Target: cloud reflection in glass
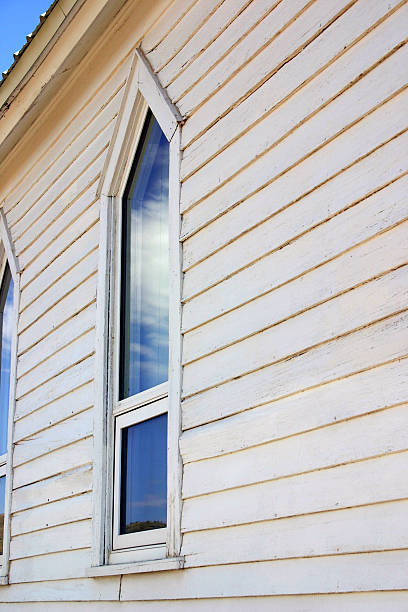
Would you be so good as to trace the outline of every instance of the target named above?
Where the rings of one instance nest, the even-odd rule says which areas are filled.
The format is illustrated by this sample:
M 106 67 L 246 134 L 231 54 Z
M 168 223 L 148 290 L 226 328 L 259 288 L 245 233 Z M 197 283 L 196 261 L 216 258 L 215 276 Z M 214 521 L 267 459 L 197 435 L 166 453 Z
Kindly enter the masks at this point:
M 167 381 L 168 377 L 168 308 L 169 301 L 168 284 L 168 190 L 169 168 L 169 144 L 156 120 L 149 112 L 123 200 L 122 221 L 122 277 L 120 369 L 120 400 Z

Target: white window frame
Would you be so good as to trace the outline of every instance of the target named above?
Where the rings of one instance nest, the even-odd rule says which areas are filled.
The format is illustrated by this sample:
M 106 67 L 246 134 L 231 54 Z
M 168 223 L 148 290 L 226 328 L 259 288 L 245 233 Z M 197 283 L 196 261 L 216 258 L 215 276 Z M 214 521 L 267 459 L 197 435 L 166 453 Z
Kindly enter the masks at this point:
M 3 553 L 0 557 L 0 585 L 8 584 L 10 546 L 10 527 L 12 492 L 12 479 L 13 475 L 12 466 L 14 423 L 16 383 L 18 321 L 20 290 L 20 272 L 17 258 L 15 254 L 5 214 L 1 207 L 0 212 L 0 238 L 4 252 L 0 266 L 0 283 L 2 283 L 7 263 L 9 266 L 14 286 L 13 295 L 13 313 L 10 370 L 8 426 L 7 437 L 7 452 L 0 456 L 0 476 L 6 476 L 5 491 L 4 523 L 3 530 Z
M 97 312 L 97 382 L 96 410 L 99 416 L 95 429 L 93 543 L 92 567 L 88 571 L 88 575 L 94 576 L 118 573 L 182 568 L 183 561 L 180 556 L 181 540 L 181 489 L 182 465 L 178 445 L 181 427 L 181 275 L 180 216 L 180 135 L 181 117 L 152 72 L 141 51 L 137 49 L 134 55 L 119 115 L 98 190 L 101 201 L 101 231 Z M 145 120 L 149 107 L 170 144 L 169 177 L 169 381 L 119 402 L 119 343 L 120 307 L 121 221 L 122 199 Z M 142 533 L 118 535 L 117 527 L 118 523 L 119 467 L 119 433 L 122 428 L 168 411 L 167 490 L 167 527 L 162 530 L 150 530 Z
M 143 404 L 136 408 L 127 411 L 114 417 L 115 421 L 114 466 L 114 482 L 121 483 L 121 437 L 122 429 L 148 420 L 160 415 L 168 413 L 168 395 L 160 399 L 154 399 L 151 403 Z M 119 485 L 114 488 L 113 495 L 113 532 L 112 536 L 113 542 L 113 550 L 111 554 L 114 555 L 114 551 L 131 547 L 165 545 L 167 538 L 167 528 L 158 529 L 136 533 L 126 534 L 119 535 L 120 509 L 120 487 Z M 132 397 L 136 399 L 140 394 Z

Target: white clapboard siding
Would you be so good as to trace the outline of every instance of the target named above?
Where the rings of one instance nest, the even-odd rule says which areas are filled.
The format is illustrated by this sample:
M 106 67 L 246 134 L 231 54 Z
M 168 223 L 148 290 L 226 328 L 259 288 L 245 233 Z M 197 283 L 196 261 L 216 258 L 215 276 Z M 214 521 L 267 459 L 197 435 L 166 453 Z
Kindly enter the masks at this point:
M 361 612 L 368 609 L 372 612 L 380 612 L 391 609 L 395 612 L 406 612 L 408 594 L 402 591 L 377 592 L 307 595 L 298 595 L 294 597 L 283 595 L 247 597 L 207 597 L 203 599 L 166 600 L 165 604 L 167 612 L 196 612 L 208 612 L 208 605 L 215 612 L 231 612 L 248 609 L 254 612 L 316 612 L 338 612 L 343 609 L 349 612 Z M 45 588 L 51 583 L 43 582 L 38 590 L 55 593 L 53 600 L 47 600 L 47 612 L 60 612 L 65 608 L 64 595 L 69 604 L 70 609 L 82 612 L 85 599 L 87 611 L 112 612 L 119 609 L 128 612 L 135 609 L 135 601 L 121 602 L 119 608 L 117 603 L 113 601 L 107 601 L 113 598 L 106 595 L 106 601 L 97 600 L 98 591 L 81 590 L 77 601 L 71 601 L 75 594 L 75 585 L 69 591 L 67 586 L 60 592 Z M 30 603 L 30 610 L 43 612 L 44 604 L 34 599 L 38 596 L 34 594 L 32 599 L 28 599 L 28 591 L 39 584 L 26 583 L 19 585 L 19 596 L 23 602 L 25 596 Z M 138 609 L 148 612 L 161 612 L 163 608 L 163 601 L 137 601 Z M 15 611 L 25 610 L 26 603 L 10 603 L 10 610 Z M 81 583 L 81 579 L 62 581 L 69 583 Z M 88 601 L 83 591 L 91 598 L 94 593 L 94 601 Z M 24 592 L 21 587 L 27 587 Z M 60 584 L 57 580 L 53 584 Z
M 408 396 L 408 364 L 406 358 L 353 375 L 247 411 L 183 432 L 180 441 L 180 449 L 185 464 L 216 456 L 234 452 L 282 438 L 309 431 L 361 415 L 378 411 L 391 406 L 405 402 Z M 185 465 L 185 472 L 190 469 Z
M 373 236 L 402 221 L 406 218 L 405 196 L 402 189 L 407 180 L 405 179 L 394 183 L 386 189 L 378 192 L 359 204 L 334 217 L 324 224 L 320 225 L 279 249 L 264 257 L 189 301 L 183 308 L 183 328 L 187 330 L 225 313 L 305 273 Z
M 97 265 L 97 253 L 99 230 L 97 223 L 98 217 L 95 210 L 90 210 L 91 215 L 83 215 L 80 220 L 84 225 L 82 234 L 78 232 L 79 236 L 67 249 L 51 261 L 50 265 L 40 272 L 30 284 L 22 289 L 22 294 L 25 298 L 25 304 L 21 310 L 20 329 L 25 329 L 32 322 L 38 319 L 41 314 L 48 309 L 70 291 L 93 273 Z M 45 290 L 38 295 L 38 288 L 42 284 Z M 69 257 L 78 252 L 78 257 L 72 259 L 69 263 Z M 84 249 L 79 253 L 79 248 L 78 244 Z M 67 286 L 61 286 L 64 279 Z M 62 275 L 56 276 L 60 270 Z M 54 297 L 49 297 L 52 291 Z M 73 233 L 77 228 L 72 228 Z
M 198 193 L 196 182 L 200 182 L 202 197 L 229 183 L 239 172 L 248 173 L 253 161 L 272 150 L 275 150 L 275 157 L 269 157 L 271 164 L 271 175 L 276 176 L 303 156 L 343 129 L 344 125 L 352 124 L 356 119 L 396 91 L 405 83 L 406 75 L 400 67 L 405 65 L 408 58 L 408 46 L 404 46 L 375 69 L 338 97 L 334 96 L 333 101 L 316 115 L 311 114 L 309 119 L 300 125 L 292 137 L 292 130 L 296 123 L 297 114 L 308 110 L 307 105 L 302 96 L 294 97 L 266 120 L 256 126 L 241 139 L 237 141 L 183 183 L 182 192 L 183 201 L 186 208 L 194 204 L 194 193 Z M 287 145 L 294 140 L 298 143 L 298 150 L 291 155 Z M 321 96 L 321 85 L 314 90 L 317 101 Z M 386 74 L 395 74 L 395 83 L 391 78 L 385 79 Z M 384 89 L 375 84 L 379 82 L 386 83 Z M 276 155 L 282 155 L 281 161 L 277 160 Z M 297 109 L 287 108 L 296 105 Z M 305 135 L 309 134 L 308 143 Z
M 18 205 L 8 213 L 9 222 L 11 227 L 17 224 L 19 220 L 25 216 L 31 208 L 35 208 L 39 200 L 45 196 L 51 185 L 59 181 L 63 175 L 67 173 L 77 158 L 95 137 L 95 135 L 112 122 L 112 119 L 116 116 L 120 102 L 121 96 L 117 95 L 96 117 L 95 122 L 90 123 L 86 128 L 79 132 L 78 137 L 65 149 L 63 153 L 31 187 L 27 194 L 20 200 Z
M 92 494 L 88 492 L 71 498 L 63 499 L 13 514 L 11 530 L 12 536 L 18 535 L 46 528 L 89 518 L 92 506 L 91 498 Z
M 187 362 L 231 344 L 242 338 L 248 337 L 262 329 L 274 325 L 336 296 L 362 283 L 382 275 L 391 269 L 395 269 L 408 262 L 408 245 L 406 239 L 408 232 L 408 221 L 400 225 L 384 232 L 288 283 L 283 285 L 232 311 L 184 334 L 183 351 L 183 360 Z
M 63 472 L 67 472 L 75 468 L 83 466 L 92 462 L 92 457 L 93 449 L 92 438 L 89 437 L 72 444 L 58 449 L 51 453 L 14 468 L 13 486 L 15 489 L 32 483 L 40 481 Z
M 89 491 L 92 489 L 92 469 L 90 465 L 86 465 L 81 467 L 33 484 L 13 490 L 12 509 L 13 513 L 53 502 L 66 497 L 72 497 L 80 495 Z
M 334 511 L 326 513 L 257 523 L 250 525 L 205 531 L 184 535 L 182 551 L 187 555 L 187 566 L 205 565 L 234 562 L 238 559 L 246 562 L 250 561 L 304 557 L 387 550 L 407 549 L 408 541 L 408 526 L 403 517 L 408 508 L 408 500 L 350 509 Z
M 230 381 L 184 400 L 182 404 L 183 414 L 183 428 L 186 429 L 224 417 L 301 391 L 325 383 L 406 355 L 406 347 L 402 337 L 408 322 L 408 314 L 397 315 L 371 325 L 363 329 L 312 349 L 301 355 L 296 356 Z
M 329 142 L 323 141 L 319 147 L 312 152 L 304 142 L 309 152 L 305 158 L 298 158 L 292 167 L 285 164 L 283 159 L 276 159 L 276 148 L 252 165 L 248 172 L 243 172 L 233 181 L 228 184 L 228 189 L 220 189 L 200 203 L 193 207 L 189 213 L 184 215 L 182 233 L 184 237 L 197 230 L 257 192 L 267 188 L 263 195 L 273 192 L 278 181 L 286 180 L 298 194 L 288 200 L 295 199 L 317 187 L 338 172 L 401 132 L 406 126 L 404 111 L 408 98 L 408 94 L 405 90 L 363 118 L 350 128 L 338 135 Z M 270 158 L 275 158 L 280 167 L 284 166 L 281 175 L 273 175 Z M 290 141 L 296 147 L 301 144 L 295 142 L 298 130 L 292 137 L 285 140 L 285 148 Z M 289 153 L 292 159 L 295 153 L 292 149 Z
M 70 206 L 78 200 L 85 199 L 89 207 L 95 201 L 96 183 L 100 172 L 100 168 L 103 163 L 104 155 L 97 157 L 90 165 L 79 178 L 61 197 L 56 199 L 51 207 L 39 218 L 38 223 L 32 225 L 23 236 L 27 247 L 32 247 L 29 253 L 33 253 L 33 246 L 39 243 L 35 242 L 43 230 L 47 230 L 54 220 L 65 208 Z M 34 265 L 32 271 L 33 273 L 41 268 L 41 256 L 43 249 L 37 248 L 35 255 L 40 256 L 39 261 L 33 261 Z M 52 253 L 56 246 L 51 244 L 49 248 L 49 253 Z M 29 271 L 24 277 L 24 281 L 32 276 Z M 62 249 L 64 244 L 65 235 L 62 239 Z M 101 153 L 106 153 L 104 149 Z M 43 248 L 47 248 L 46 243 Z
M 50 187 L 44 194 L 28 211 L 26 215 L 11 228 L 17 255 L 35 240 L 48 219 L 53 220 L 57 211 L 62 211 L 74 198 L 78 196 L 95 177 L 95 167 L 91 167 L 97 159 L 102 170 L 104 158 L 102 154 L 106 151 L 114 126 L 114 121 L 112 120 L 81 153 L 70 166 L 70 171 L 62 174 Z
M 311 113 L 305 122 L 301 121 L 305 112 L 311 111 L 321 98 L 321 84 L 312 83 L 307 88 L 313 90 L 315 99 L 308 108 L 307 93 L 294 97 L 221 153 L 183 183 L 181 190 L 182 209 L 187 210 L 197 202 L 197 193 L 200 193 L 198 201 L 217 191 L 231 189 L 235 192 L 234 176 L 241 180 L 251 172 L 253 164 L 260 165 L 263 161 L 263 156 L 267 156 L 269 164 L 269 172 L 266 178 L 270 180 L 339 133 L 401 89 L 406 83 L 406 72 L 403 68 L 406 64 L 408 53 L 408 44 L 397 51 L 349 88 L 338 96 L 334 95 L 332 101 L 321 109 L 318 114 Z
M 86 256 L 97 248 L 99 237 L 99 226 L 95 218 L 97 218 L 96 210 L 89 210 L 90 214 L 83 219 L 84 223 L 82 230 L 79 230 L 76 238 L 71 243 L 67 241 L 68 244 L 62 245 L 62 252 L 54 254 L 56 255 L 45 268 L 22 289 L 22 309 L 24 314 L 24 309 L 40 296 L 44 292 L 69 271 Z
M 97 271 L 98 255 L 96 248 L 76 264 L 69 271 L 43 293 L 24 310 L 20 315 L 20 321 L 21 329 L 24 330 L 40 318 L 43 314 L 49 310 L 59 302 L 67 295 Z
M 151 29 L 144 37 L 142 43 L 142 49 L 147 54 L 159 45 L 165 37 L 178 22 L 186 15 L 198 0 L 173 0 L 166 9 Z
M 408 289 L 406 281 L 408 270 L 408 265 L 345 293 L 338 297 L 246 339 L 189 364 L 184 367 L 183 378 L 183 386 L 185 394 L 191 394 L 231 379 L 306 350 L 369 324 L 406 308 L 408 301 Z
M 198 31 L 200 27 L 224 0 L 197 0 L 179 21 L 173 27 L 168 33 L 165 39 L 158 44 L 154 49 L 147 53 L 148 61 L 156 72 L 164 66 L 182 49 L 194 34 Z
M 331 214 L 341 210 L 363 198 L 368 194 L 391 181 L 404 171 L 405 159 L 402 153 L 408 145 L 408 133 L 406 132 L 376 149 L 373 153 L 348 167 L 309 193 L 296 198 L 296 191 L 300 185 L 290 187 L 283 178 L 275 182 L 269 189 L 259 192 L 194 234 L 183 243 L 183 264 L 185 270 L 231 244 L 233 250 L 235 241 L 247 241 L 246 233 L 263 222 L 268 222 L 278 214 L 282 216 L 274 221 L 279 224 L 279 218 L 302 218 L 303 225 L 299 225 L 298 233 L 326 218 Z M 313 218 L 307 217 L 309 209 Z M 322 202 L 328 207 L 323 209 Z
M 21 399 L 24 396 L 47 382 L 74 364 L 79 362 L 94 351 L 95 343 L 95 329 L 92 328 L 55 353 L 49 358 L 28 372 L 17 381 L 16 392 L 17 399 Z
M 93 380 L 95 372 L 95 359 L 93 355 L 88 357 L 78 364 L 76 364 L 62 373 L 53 381 L 16 401 L 15 419 L 19 419 L 66 396 L 67 394 L 88 382 Z
M 69 392 L 69 395 L 58 399 L 54 402 L 29 414 L 25 417 L 16 421 L 14 425 L 14 434 L 13 439 L 17 442 L 47 428 L 52 426 L 91 407 L 94 401 L 94 393 L 93 382 L 89 382 Z
M 93 327 L 95 323 L 95 318 L 96 306 L 94 301 L 87 307 L 58 327 L 58 332 L 49 334 L 35 345 L 35 349 L 27 351 L 20 356 L 18 362 L 17 377 L 19 378 L 71 342 Z
M 120 576 L 99 578 L 99 580 L 79 579 L 53 580 L 49 581 L 45 580 L 40 583 L 14 583 L 12 587 L 0 590 L 0 602 L 6 601 L 10 606 L 27 608 L 28 604 L 32 609 L 39 605 L 44 612 L 45 604 L 51 611 L 54 606 L 67 607 L 65 602 L 69 601 L 71 606 L 83 606 L 85 601 L 87 606 L 95 602 L 95 606 L 103 606 L 105 600 L 109 602 L 118 600 Z
M 202 49 L 199 55 L 179 73 L 175 79 L 166 89 L 172 100 L 178 102 L 179 99 L 196 84 L 218 63 L 225 57 L 246 34 L 250 30 L 264 18 L 267 14 L 271 12 L 280 1 L 268 2 L 264 0 L 252 0 L 241 14 L 237 9 L 236 19 L 224 29 L 209 47 Z M 220 9 L 216 12 L 214 18 L 216 19 L 223 5 L 221 5 Z M 234 6 L 240 6 L 236 2 Z
M 187 532 L 241 524 L 320 512 L 407 498 L 408 486 L 404 477 L 407 468 L 408 452 L 394 454 L 327 469 L 322 469 L 294 477 L 267 482 L 244 488 L 236 488 L 220 493 L 193 498 L 184 502 L 182 530 Z
M 168 85 L 182 74 L 194 60 L 200 57 L 203 52 L 213 41 L 217 39 L 220 35 L 248 6 L 251 0 L 224 0 L 202 25 L 197 32 L 183 47 L 166 65 L 159 73 L 159 78 L 164 87 L 168 90 Z
M 195 496 L 235 487 L 268 481 L 351 462 L 392 452 L 397 452 L 408 448 L 408 433 L 401 430 L 408 413 L 407 403 L 371 414 L 365 415 L 325 427 L 243 450 L 239 452 L 187 464 L 185 470 L 183 485 L 183 493 L 185 497 Z M 223 511 L 220 507 L 220 517 Z
M 77 338 L 78 338 L 93 327 L 95 322 L 95 303 L 92 304 L 67 321 L 58 328 L 57 332 L 52 333 L 39 342 L 34 348 L 21 355 L 17 372 L 17 377 L 19 378 L 27 373 Z
M 49 528 L 45 530 L 41 530 L 36 532 L 13 537 L 11 541 L 10 550 L 10 559 L 21 559 L 37 555 L 42 555 L 55 552 L 73 550 L 91 546 L 91 538 L 92 532 L 90 519 Z
M 77 287 L 53 306 L 49 310 L 36 320 L 27 328 L 20 332 L 19 341 L 19 351 L 22 353 L 34 345 L 66 320 L 72 317 L 96 299 L 96 282 L 95 273 L 84 281 Z
M 309 100 L 308 90 L 315 88 L 317 83 L 324 83 L 324 88 L 320 90 L 322 98 L 317 102 L 316 108 L 333 93 L 337 91 L 387 53 L 399 42 L 405 38 L 401 27 L 406 9 L 396 14 L 394 8 L 398 1 L 391 3 L 384 0 L 374 3 L 368 3 L 364 0 L 360 0 L 306 47 L 302 52 L 287 63 L 258 89 L 221 119 L 185 150 L 183 157 L 183 177 L 187 176 L 231 143 L 237 140 L 252 126 L 259 121 L 263 121 L 281 104 L 292 96 L 301 96 L 305 103 Z
M 90 561 L 91 549 L 86 548 L 74 551 L 68 551 L 38 556 L 28 557 L 25 559 L 15 560 L 11 562 L 10 567 L 9 582 L 26 582 L 48 580 L 67 579 L 73 577 L 84 577 L 86 568 L 90 566 Z
M 231 43 L 228 51 L 220 54 L 220 46 L 215 46 L 212 50 L 213 56 L 217 61 L 202 74 L 198 73 L 196 78 L 190 82 L 187 91 L 177 97 L 177 103 L 183 115 L 192 115 L 189 121 L 193 125 L 185 133 L 183 129 L 182 144 L 183 150 L 192 138 L 197 136 L 197 123 L 204 125 L 201 109 L 211 103 L 212 99 L 220 100 L 220 89 L 228 88 L 229 84 L 236 74 L 250 63 L 253 58 L 269 48 L 296 19 L 301 17 L 303 12 L 311 3 L 304 0 L 297 0 L 293 2 L 284 1 L 278 2 L 270 2 L 266 12 L 264 3 L 263 15 L 258 15 L 259 7 L 255 4 L 253 16 L 251 5 L 248 9 L 248 25 L 240 24 L 240 37 L 234 40 L 237 31 L 234 27 L 230 34 L 227 29 L 226 34 L 231 36 Z M 221 101 L 218 107 L 220 111 L 224 111 L 224 105 Z M 213 118 L 215 122 L 219 115 L 215 114 Z M 199 106 L 197 113 L 192 112 Z M 170 94 L 174 95 L 173 91 L 170 87 Z M 198 111 L 198 121 L 195 119 Z
M 25 157 L 21 156 L 20 181 L 10 186 L 5 199 L 5 212 L 15 207 L 18 203 L 47 170 L 63 155 L 65 150 L 75 142 L 81 131 L 77 126 L 83 126 L 84 130 L 93 121 L 96 115 L 102 111 L 125 82 L 129 68 L 129 61 L 124 61 L 111 74 L 107 74 L 102 83 L 98 78 L 92 82 L 88 73 L 81 85 L 87 89 L 85 96 L 72 96 L 52 108 L 47 116 L 47 131 L 40 124 L 29 136 L 30 143 L 28 147 L 33 156 Z M 78 84 L 75 88 L 78 92 Z M 27 150 L 23 151 L 27 154 Z
M 191 599 L 206 597 L 210 591 L 212 597 L 263 595 L 273 594 L 328 593 L 371 591 L 383 590 L 406 589 L 407 581 L 405 566 L 408 560 L 408 552 L 404 550 L 377 552 L 304 559 L 292 559 L 259 563 L 251 563 L 200 568 L 183 571 L 183 575 L 168 572 L 158 576 L 146 574 L 141 581 L 139 576 L 124 575 L 122 579 L 121 600 Z
M 325 593 L 290 596 L 286 595 L 246 596 L 229 596 L 225 594 L 214 596 L 209 591 L 203 599 L 191 598 L 165 599 L 166 610 L 173 612 L 196 610 L 200 612 L 208 610 L 208 605 L 217 612 L 231 612 L 248 608 L 256 612 L 300 612 L 337 612 L 342 609 L 351 612 L 360 612 L 367 610 L 378 612 L 391 609 L 395 612 L 405 612 L 408 596 L 405 591 L 390 590 L 359 591 L 355 593 Z M 120 575 L 94 580 L 75 579 L 47 581 L 32 583 L 13 584 L 12 589 L 0 589 L 0 602 L 8 601 L 11 610 L 25 610 L 29 601 L 30 610 L 44 610 L 44 601 L 48 612 L 61 612 L 69 601 L 70 609 L 83 611 L 85 604 L 87 609 L 110 612 L 120 609 L 128 611 L 135 609 L 135 600 L 139 609 L 148 612 L 161 612 L 163 608 L 163 601 L 142 601 L 136 593 L 137 576 L 133 577 L 131 593 L 128 584 L 126 593 L 135 595 L 127 601 L 122 600 L 118 608 L 118 598 Z M 187 570 L 187 576 L 194 575 L 196 570 Z
M 351 202 L 346 200 L 347 192 L 341 202 L 333 194 L 333 199 L 322 209 L 320 196 L 323 194 L 313 192 L 316 197 L 309 197 L 276 215 L 216 253 L 190 270 L 185 273 L 184 291 L 186 298 L 216 284 L 232 274 L 248 266 L 265 255 L 277 250 L 289 242 L 304 234 L 309 230 L 342 211 L 359 203 L 358 193 L 356 188 L 357 198 Z M 384 183 L 377 186 L 376 184 L 365 187 L 366 193 L 361 197 L 362 202 L 361 207 L 365 206 L 365 197 L 370 196 L 370 192 L 378 190 L 378 196 L 372 196 L 367 204 L 370 208 L 374 200 L 395 199 L 395 194 L 406 188 L 408 181 L 406 173 L 395 185 L 383 187 Z M 393 180 L 395 173 L 400 169 L 394 167 L 393 174 L 384 178 Z
M 196 265 L 185 273 L 184 292 L 185 298 L 201 292 L 260 259 L 264 256 L 276 251 L 325 221 L 360 203 L 360 208 L 375 206 L 377 202 L 388 198 L 392 199 L 407 187 L 407 164 L 403 160 L 392 167 L 387 163 L 378 173 L 379 177 L 371 178 L 373 167 L 369 168 L 370 174 L 361 176 L 360 173 L 351 172 L 330 184 L 326 183 L 324 187 L 314 191 L 306 197 L 279 212 L 241 236 Z M 408 132 L 400 139 L 391 142 L 389 147 L 384 147 L 384 152 L 393 153 L 394 148 L 401 154 L 398 144 L 407 144 Z M 205 240 L 205 236 L 211 232 L 211 225 L 194 236 L 196 242 Z M 361 186 L 356 185 L 354 200 L 348 180 L 355 176 Z M 340 184 L 343 188 L 343 199 L 334 190 Z M 228 223 L 229 214 L 222 218 L 224 226 Z
M 388 610 L 402 612 L 407 606 L 408 510 L 408 430 L 407 271 L 408 267 L 407 162 L 407 1 L 387 0 L 162 0 L 158 3 L 128 1 L 80 64 L 69 69 L 69 81 L 30 127 L 2 165 L 3 206 L 21 272 L 14 429 L 9 584 L 0 588 L 0 604 L 11 610 L 134 610 L 246 610 L 290 612 Z M 98 265 L 104 240 L 98 186 L 106 171 L 107 154 L 117 123 L 135 46 L 141 45 L 148 63 L 182 115 L 181 197 L 183 256 L 183 366 L 181 452 L 183 463 L 181 531 L 185 569 L 86 579 L 100 542 L 94 541 L 98 488 L 96 432 L 105 429 L 96 392 L 100 373 L 95 367 Z M 87 0 L 75 20 L 93 7 Z M 69 38 L 69 25 L 57 44 Z M 17 94 L 24 103 L 25 87 Z
M 17 466 L 52 452 L 57 449 L 73 443 L 91 435 L 93 430 L 93 414 L 91 409 L 86 410 L 59 423 L 30 436 L 30 437 L 17 441 L 14 446 L 13 465 Z
M 89 215 L 89 208 L 98 210 L 98 206 L 95 203 L 95 184 L 96 178 L 86 189 L 86 191 L 69 206 L 64 211 L 60 216 L 55 219 L 41 235 L 41 240 L 43 247 L 39 252 L 37 243 L 36 243 L 19 255 L 19 259 L 21 267 L 23 271 L 22 276 L 23 285 L 26 285 L 28 281 L 37 275 L 44 267 L 44 261 L 51 262 L 55 257 L 56 246 L 52 243 L 58 241 L 60 251 L 62 251 L 67 243 L 66 231 L 68 227 L 72 230 L 72 242 L 78 237 L 77 230 L 76 232 L 79 219 L 83 219 L 84 227 Z M 29 272 L 26 270 L 29 266 Z
M 178 101 L 178 106 L 183 115 L 189 114 L 199 105 L 188 121 L 182 135 L 182 149 L 186 148 L 190 143 L 248 95 L 259 87 L 285 63 L 302 50 L 302 48 L 345 11 L 353 2 L 342 0 L 306 2 L 302 0 L 284 0 L 254 28 L 224 59 L 185 96 Z

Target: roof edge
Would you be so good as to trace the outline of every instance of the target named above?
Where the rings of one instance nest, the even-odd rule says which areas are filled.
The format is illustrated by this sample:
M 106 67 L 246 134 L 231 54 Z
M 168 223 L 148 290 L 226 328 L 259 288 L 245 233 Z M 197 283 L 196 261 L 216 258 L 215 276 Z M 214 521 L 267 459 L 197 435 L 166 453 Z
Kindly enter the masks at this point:
M 53 47 L 56 41 L 86 0 L 55 0 L 46 12 L 41 15 L 39 24 L 31 34 L 26 37 L 31 39 L 20 50 L 14 54 L 15 58 L 14 62 L 7 72 L 7 77 L 0 82 L 0 118 L 5 114 L 12 102 Z

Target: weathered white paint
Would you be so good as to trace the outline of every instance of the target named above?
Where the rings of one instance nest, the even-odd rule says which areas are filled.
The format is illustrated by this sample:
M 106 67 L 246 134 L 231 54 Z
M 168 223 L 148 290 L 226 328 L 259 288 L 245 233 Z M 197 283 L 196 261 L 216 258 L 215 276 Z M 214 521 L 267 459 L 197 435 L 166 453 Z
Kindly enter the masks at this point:
M 404 376 L 407 365 L 405 358 L 332 381 L 328 383 L 253 409 L 185 431 L 181 437 L 180 444 L 184 464 L 241 450 L 316 429 L 362 415 L 372 413 L 404 402 L 407 396 L 408 386 L 408 378 Z M 189 470 L 189 466 L 185 464 L 185 474 Z
M 185 150 L 183 158 L 183 178 L 193 172 L 218 153 L 241 137 L 260 120 L 264 121 L 273 114 L 292 97 L 300 97 L 309 104 L 313 98 L 309 96 L 319 82 L 320 84 L 321 103 L 330 98 L 330 93 L 338 92 L 359 74 L 360 69 L 362 73 L 406 37 L 402 34 L 401 17 L 406 11 L 406 7 L 400 12 L 394 12 L 392 8 L 399 4 L 397 0 L 391 3 L 382 0 L 374 3 L 357 2 L 330 27 L 317 37 L 299 54 L 287 63 L 248 98 L 221 119 Z M 289 108 L 285 106 L 286 121 L 296 119 L 289 114 Z M 379 30 L 366 31 L 380 20 Z
M 90 26 L 98 11 L 96 0 L 87 0 L 0 121 L 0 134 L 8 136 L 0 151 L 11 150 L 13 124 L 28 125 L 40 81 L 46 86 L 36 101 L 37 117 L 5 158 L 0 159 L 2 218 L 10 229 L 7 238 L 22 270 L 14 424 L 13 489 L 11 497 L 10 585 L 0 587 L 0 601 L 12 610 L 55 609 L 238 610 L 406 610 L 406 560 L 408 362 L 405 335 L 407 320 L 407 223 L 406 22 L 408 4 L 403 0 L 276 0 L 212 0 L 129 0 L 110 0 L 98 8 L 114 17 L 106 29 L 106 13 Z M 110 271 L 115 254 L 116 199 L 122 195 L 146 109 L 145 96 L 171 142 L 171 289 L 176 305 L 171 314 L 170 387 L 156 390 L 161 399 L 169 392 L 169 562 L 159 558 L 166 550 L 150 549 L 143 564 L 140 551 L 106 555 L 111 523 L 112 400 L 115 382 L 114 288 Z M 53 84 L 64 79 L 59 67 L 67 66 L 66 80 L 54 100 L 49 97 Z M 114 414 L 126 414 L 130 402 L 114 406 Z M 63 57 L 76 44 L 78 62 Z
M 6 464 L 2 466 L 3 475 L 6 479 L 4 488 L 3 533 L 3 540 L 2 561 L 0 569 L 0 584 L 6 584 L 8 580 L 10 552 L 11 525 L 11 512 L 14 474 L 13 470 L 14 436 L 14 424 L 16 400 L 17 368 L 18 327 L 19 319 L 20 289 L 20 265 L 15 250 L 7 220 L 2 207 L 0 213 L 0 235 L 4 254 L 9 266 L 14 285 L 13 296 L 13 310 L 10 325 L 11 339 L 9 373 L 9 381 L 8 414 L 3 425 L 7 433 L 7 449 L 5 458 Z
M 153 557 L 157 568 L 178 569 L 182 563 L 178 556 L 180 551 L 181 493 L 182 466 L 178 446 L 181 424 L 181 282 L 180 215 L 179 211 L 180 189 L 180 114 L 158 82 L 142 51 L 138 47 L 133 58 L 117 123 L 98 189 L 102 196 L 103 207 L 101 213 L 103 239 L 99 280 L 99 310 L 97 333 L 97 360 L 103 374 L 98 386 L 96 433 L 96 470 L 100 475 L 95 480 L 96 490 L 94 509 L 94 535 L 92 559 L 93 568 L 90 575 L 107 575 L 118 572 L 111 564 L 121 562 L 124 555 L 131 561 L 142 562 Z M 169 384 L 159 385 L 138 395 L 118 402 L 119 343 L 120 311 L 121 238 L 121 201 L 146 114 L 149 105 L 170 144 L 169 219 L 169 258 L 172 271 L 169 280 L 170 301 L 169 332 Z M 129 411 L 143 404 L 142 399 L 152 403 L 137 409 L 140 418 L 168 411 L 168 529 L 152 533 L 118 535 L 119 488 L 112 485 L 119 480 L 121 423 L 129 424 L 137 419 Z M 174 563 L 167 560 L 165 566 L 157 565 L 158 544 L 164 543 L 167 547 L 158 553 L 173 559 Z M 125 547 L 144 546 L 153 546 L 152 550 L 135 550 L 133 560 L 131 551 L 121 550 Z M 146 571 L 145 566 L 137 564 L 133 567 L 135 572 Z M 126 572 L 131 571 L 131 563 Z
M 316 149 L 311 151 L 305 142 L 307 150 L 304 157 L 293 159 L 297 151 L 296 132 L 284 143 L 288 148 L 290 141 L 295 148 L 288 152 L 293 160 L 293 165 L 283 169 L 281 173 L 274 176 L 271 171 L 270 158 L 275 158 L 277 164 L 281 163 L 276 156 L 277 149 L 274 149 L 268 154 L 253 164 L 250 183 L 248 179 L 248 173 L 244 172 L 240 175 L 224 189 L 219 189 L 184 215 L 182 236 L 184 237 L 199 230 L 211 221 L 244 202 L 248 198 L 265 189 L 264 195 L 274 191 L 276 184 L 287 181 L 295 192 L 295 199 L 317 187 L 353 162 L 366 155 L 382 144 L 406 129 L 402 109 L 406 103 L 407 95 L 406 90 L 358 121 L 356 125 L 350 126 L 349 130 L 333 135 L 332 140 L 322 142 Z

